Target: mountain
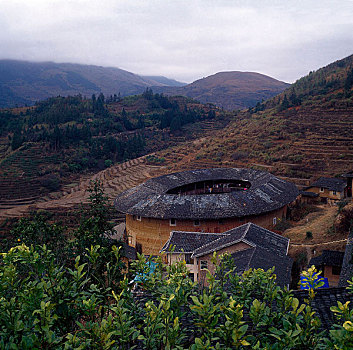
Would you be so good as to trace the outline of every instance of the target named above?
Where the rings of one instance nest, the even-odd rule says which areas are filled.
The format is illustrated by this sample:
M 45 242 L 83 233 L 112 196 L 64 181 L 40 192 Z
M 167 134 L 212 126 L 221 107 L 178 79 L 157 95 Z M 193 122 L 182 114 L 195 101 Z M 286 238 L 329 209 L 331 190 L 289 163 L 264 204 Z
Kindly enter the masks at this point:
M 279 176 L 285 177 L 294 182 L 301 188 L 307 186 L 312 180 L 322 176 L 338 176 L 352 170 L 353 160 L 353 55 L 320 69 L 300 79 L 279 95 L 248 110 L 239 112 L 234 119 L 226 128 L 216 131 L 210 136 L 202 139 L 198 145 L 183 145 L 172 150 L 161 152 L 158 156 L 166 158 L 166 164 L 172 164 L 174 170 L 193 168 L 202 168 L 219 166 L 242 167 L 254 167 L 270 171 Z
M 181 95 L 193 98 L 203 103 L 212 103 L 227 110 L 242 109 L 254 106 L 259 102 L 266 100 L 284 91 L 290 85 L 286 83 L 262 74 L 251 72 L 245 72 L 234 71 L 230 72 L 220 72 L 210 76 L 198 80 L 183 87 L 176 88 L 174 87 L 154 87 L 154 91 L 162 92 L 171 95 Z
M 161 84 L 165 86 L 172 86 L 179 87 L 187 85 L 186 83 L 180 82 L 176 80 L 167 78 L 163 76 L 141 76 L 142 78 L 151 82 L 151 83 L 155 82 L 158 83 L 154 85 L 156 85 Z
M 196 81 L 188 85 L 162 76 L 142 76 L 117 68 L 65 63 L 41 62 L 41 63 L 11 60 L 0 60 L 0 108 L 29 105 L 33 105 L 36 101 L 43 100 L 49 97 L 75 95 L 79 94 L 89 97 L 93 94 L 103 93 L 105 96 L 114 95 L 128 96 L 142 93 L 148 87 L 152 87 L 154 92 L 161 92 L 171 95 L 181 95 L 196 99 L 203 103 L 211 103 L 229 110 L 249 108 L 257 103 L 272 97 L 282 92 L 289 85 L 259 73 L 237 72 L 222 72 Z
M 154 86 L 166 86 L 170 85 L 175 86 L 178 82 L 162 77 L 143 77 L 121 69 L 89 65 L 82 65 L 78 64 L 45 62 L 38 63 L 32 62 L 9 60 L 0 60 L 0 107 L 13 107 L 16 105 L 33 105 L 35 101 L 43 100 L 49 97 L 75 95 L 79 94 L 90 97 L 93 94 L 97 94 L 102 93 L 107 96 L 120 93 L 123 96 L 138 94 L 143 92 L 147 87 Z

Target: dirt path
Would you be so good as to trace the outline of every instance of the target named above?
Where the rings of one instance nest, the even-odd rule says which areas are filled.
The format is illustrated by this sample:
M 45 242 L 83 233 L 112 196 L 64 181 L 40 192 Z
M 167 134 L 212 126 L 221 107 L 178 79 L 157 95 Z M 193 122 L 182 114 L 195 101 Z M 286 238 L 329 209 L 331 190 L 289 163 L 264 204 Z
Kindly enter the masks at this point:
M 325 242 L 331 242 L 337 240 L 341 240 L 345 237 L 338 237 L 332 233 L 328 230 L 334 223 L 337 212 L 337 206 L 319 205 L 317 211 L 310 213 L 303 219 L 297 223 L 294 227 L 288 229 L 284 232 L 284 236 L 288 237 L 291 241 L 290 245 L 310 245 L 321 244 Z M 307 232 L 312 232 L 312 239 L 307 239 Z
M 317 243 L 308 243 L 304 244 L 298 243 L 290 243 L 291 246 L 301 247 L 305 247 L 316 246 L 319 244 Z M 347 242 L 347 239 L 340 239 L 342 240 L 337 240 L 326 242 L 322 242 L 321 241 L 320 246 L 325 245 L 330 245 L 336 243 L 340 243 Z
M 334 224 L 337 212 L 338 206 L 320 205 L 317 211 L 309 214 L 295 226 L 285 231 L 283 235 L 290 238 L 289 254 L 293 259 L 301 252 L 305 251 L 308 262 L 313 257 L 318 255 L 324 249 L 344 251 L 346 246 L 347 238 L 347 234 L 336 234 L 333 230 L 329 230 Z M 308 230 L 312 233 L 312 238 L 308 240 L 307 235 Z

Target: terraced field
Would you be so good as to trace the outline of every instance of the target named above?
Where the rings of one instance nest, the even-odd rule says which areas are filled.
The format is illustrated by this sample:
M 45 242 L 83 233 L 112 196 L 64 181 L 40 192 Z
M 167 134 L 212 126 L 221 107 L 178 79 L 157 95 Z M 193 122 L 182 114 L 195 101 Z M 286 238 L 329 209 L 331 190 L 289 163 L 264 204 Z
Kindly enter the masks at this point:
M 32 146 L 22 152 L 22 159 L 15 151 L 0 168 L 0 218 L 22 216 L 30 210 L 40 209 L 55 210 L 55 208 L 73 208 L 88 198 L 87 189 L 90 180 L 98 179 L 102 180 L 107 194 L 111 200 L 120 192 L 138 184 L 153 176 L 157 176 L 167 172 L 212 167 L 252 167 L 271 172 L 285 180 L 295 182 L 300 189 L 308 185 L 316 178 L 323 176 L 333 176 L 353 170 L 353 109 L 331 111 L 322 109 L 310 110 L 307 107 L 289 115 L 261 115 L 254 118 L 239 118 L 226 127 L 217 121 L 208 121 L 190 126 L 187 131 L 202 136 L 187 142 L 184 136 L 180 136 L 176 146 L 154 153 L 159 157 L 163 157 L 165 161 L 163 167 L 148 165 L 143 157 L 114 166 L 89 177 L 85 176 L 78 181 L 66 185 L 61 191 L 47 194 L 40 192 L 38 183 L 34 175 L 41 170 L 35 159 L 36 147 Z M 13 168 L 23 169 L 21 174 L 12 170 Z M 61 161 L 57 159 L 47 159 L 53 163 Z
M 203 138 L 190 144 L 174 148 L 172 152 L 164 152 L 163 156 L 172 164 L 173 169 L 202 168 L 210 166 L 253 167 L 274 173 L 288 181 L 292 181 L 301 189 L 308 185 L 315 179 L 321 176 L 335 176 L 353 170 L 353 109 L 334 110 L 300 108 L 296 113 L 280 114 L 262 114 L 255 116 L 240 117 L 225 129 L 213 131 L 211 135 Z
M 103 183 L 105 192 L 112 201 L 117 194 L 128 188 L 135 186 L 149 178 L 162 173 L 166 170 L 163 167 L 146 165 L 144 156 L 124 163 L 113 166 L 89 177 L 82 177 L 79 182 L 67 185 L 59 192 L 54 192 L 42 197 L 33 197 L 30 201 L 25 199 L 21 200 L 8 201 L 5 203 L 2 199 L 0 202 L 0 219 L 23 216 L 32 210 L 48 210 L 50 211 L 61 210 L 65 208 L 74 208 L 87 201 L 88 195 L 87 189 L 91 180 L 100 179 Z

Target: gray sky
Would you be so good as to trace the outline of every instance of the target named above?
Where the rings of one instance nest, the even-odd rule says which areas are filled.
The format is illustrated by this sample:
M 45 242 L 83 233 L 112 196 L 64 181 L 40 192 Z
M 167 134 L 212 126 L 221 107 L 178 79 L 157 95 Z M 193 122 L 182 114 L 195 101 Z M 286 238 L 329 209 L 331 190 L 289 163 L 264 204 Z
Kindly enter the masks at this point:
M 0 58 L 6 58 L 36 61 L 68 62 L 118 67 L 138 74 L 153 75 L 162 75 L 182 81 L 189 82 L 222 71 L 238 70 L 259 72 L 287 82 L 292 82 L 309 72 L 353 53 L 353 0 L 280 0 L 242 0 L 83 0 L 0 0 Z

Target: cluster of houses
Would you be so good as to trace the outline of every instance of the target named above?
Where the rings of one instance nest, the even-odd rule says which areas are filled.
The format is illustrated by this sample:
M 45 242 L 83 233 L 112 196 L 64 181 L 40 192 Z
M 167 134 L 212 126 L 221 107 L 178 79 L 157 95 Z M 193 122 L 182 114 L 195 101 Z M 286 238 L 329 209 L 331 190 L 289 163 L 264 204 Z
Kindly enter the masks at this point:
M 266 270 L 274 266 L 278 285 L 288 286 L 291 279 L 292 260 L 288 255 L 289 239 L 272 231 L 279 221 L 287 217 L 289 206 L 299 200 L 310 202 L 314 201 L 330 203 L 352 196 L 352 183 L 353 173 L 344 174 L 341 178 L 321 178 L 300 192 L 295 185 L 266 172 L 250 169 L 226 168 L 217 168 L 187 171 L 170 174 L 151 179 L 140 185 L 121 193 L 115 200 L 116 209 L 126 216 L 126 235 L 128 245 L 147 255 L 158 255 L 163 252 L 167 263 L 179 260 L 185 261 L 192 279 L 204 284 L 206 269 L 213 273 L 214 266 L 210 263 L 214 251 L 219 254 L 228 253 L 233 259 L 239 274 L 250 268 L 262 268 Z M 343 285 L 351 275 L 348 258 L 341 252 L 323 251 L 322 255 L 314 258 L 309 262 L 320 268 L 328 279 L 330 286 Z M 348 242 L 352 245 L 352 239 Z

